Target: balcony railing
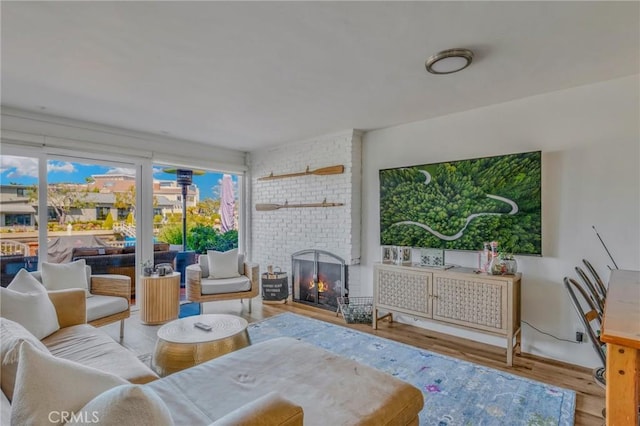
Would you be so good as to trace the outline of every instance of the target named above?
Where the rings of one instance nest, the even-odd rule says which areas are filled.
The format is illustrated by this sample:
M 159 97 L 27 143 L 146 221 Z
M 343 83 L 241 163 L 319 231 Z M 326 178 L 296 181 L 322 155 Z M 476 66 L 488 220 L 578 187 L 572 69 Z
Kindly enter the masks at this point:
M 16 255 L 29 256 L 29 245 L 16 241 L 12 240 L 0 240 L 0 255 L 5 256 Z

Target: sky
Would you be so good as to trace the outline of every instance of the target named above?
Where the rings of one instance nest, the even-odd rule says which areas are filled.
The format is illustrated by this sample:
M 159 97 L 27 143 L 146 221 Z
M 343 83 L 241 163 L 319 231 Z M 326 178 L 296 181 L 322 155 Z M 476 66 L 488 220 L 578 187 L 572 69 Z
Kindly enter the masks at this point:
M 131 174 L 132 170 L 118 167 L 54 160 L 48 160 L 48 183 L 86 183 L 85 178 L 93 175 L 119 173 Z M 7 185 L 14 183 L 30 185 L 38 183 L 38 160 L 34 158 L 0 155 L 0 184 Z M 219 199 L 220 185 L 223 177 L 222 173 L 208 172 L 201 176 L 195 175 L 192 180 L 198 187 L 200 191 L 200 199 L 210 198 Z M 163 172 L 163 168 L 159 166 L 154 166 L 154 179 L 175 181 L 177 175 Z M 234 187 L 236 199 L 238 195 L 237 187 L 238 180 L 236 175 L 231 175 Z

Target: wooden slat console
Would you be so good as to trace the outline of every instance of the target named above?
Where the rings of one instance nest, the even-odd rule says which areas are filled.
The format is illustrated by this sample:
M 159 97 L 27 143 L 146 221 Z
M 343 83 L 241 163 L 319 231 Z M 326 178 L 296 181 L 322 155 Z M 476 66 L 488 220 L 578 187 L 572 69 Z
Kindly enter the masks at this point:
M 374 303 L 373 328 L 377 330 L 377 321 L 384 318 L 393 320 L 392 313 L 405 314 L 421 319 L 505 338 L 507 342 L 507 365 L 512 366 L 514 352 L 519 353 L 521 340 L 520 307 L 520 293 L 521 275 L 499 276 L 474 273 L 472 268 L 453 268 L 448 270 L 432 269 L 415 266 L 403 266 L 387 264 L 374 264 Z M 379 311 L 385 312 L 383 316 L 379 317 Z

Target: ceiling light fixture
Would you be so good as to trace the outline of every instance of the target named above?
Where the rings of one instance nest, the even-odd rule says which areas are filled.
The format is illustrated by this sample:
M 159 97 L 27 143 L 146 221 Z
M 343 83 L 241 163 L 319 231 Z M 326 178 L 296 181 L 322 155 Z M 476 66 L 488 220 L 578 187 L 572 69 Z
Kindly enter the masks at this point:
M 473 52 L 467 49 L 448 49 L 431 56 L 426 60 L 425 65 L 427 71 L 433 74 L 448 74 L 460 71 L 469 66 L 473 59 Z

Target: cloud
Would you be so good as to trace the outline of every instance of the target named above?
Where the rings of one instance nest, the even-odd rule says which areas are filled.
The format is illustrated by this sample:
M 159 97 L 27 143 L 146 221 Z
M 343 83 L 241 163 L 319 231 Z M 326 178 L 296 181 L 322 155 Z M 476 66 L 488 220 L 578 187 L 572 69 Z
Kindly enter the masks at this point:
M 161 173 L 163 173 L 163 169 L 160 167 L 153 167 L 153 174 L 155 175 Z
M 38 158 L 3 155 L 0 159 L 0 173 L 8 172 L 6 176 L 10 178 L 29 177 L 38 178 Z M 48 172 L 55 172 L 72 173 L 77 171 L 73 164 L 69 162 L 49 161 L 47 165 Z
M 106 174 L 122 174 L 124 175 L 135 176 L 135 170 L 133 169 L 121 167 L 113 167 L 106 172 Z
M 38 159 L 29 157 L 21 157 L 4 155 L 0 157 L 0 173 L 8 172 L 7 177 L 10 178 L 27 176 L 28 177 L 38 177 Z
M 72 173 L 77 171 L 73 164 L 68 162 L 49 161 L 47 165 L 47 171 L 50 172 L 57 172 Z

